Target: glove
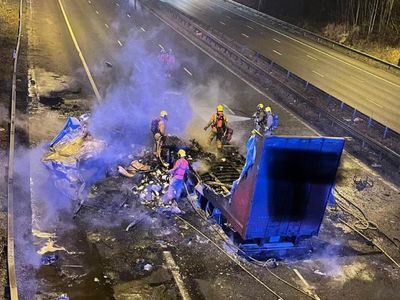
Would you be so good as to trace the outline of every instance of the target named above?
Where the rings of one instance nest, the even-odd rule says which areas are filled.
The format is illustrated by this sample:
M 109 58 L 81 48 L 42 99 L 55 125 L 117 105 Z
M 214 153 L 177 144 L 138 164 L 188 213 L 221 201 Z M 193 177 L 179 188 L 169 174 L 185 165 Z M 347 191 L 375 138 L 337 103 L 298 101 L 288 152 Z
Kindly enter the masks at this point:
M 208 127 L 206 127 L 208 126 L 204 127 L 204 131 L 207 131 Z

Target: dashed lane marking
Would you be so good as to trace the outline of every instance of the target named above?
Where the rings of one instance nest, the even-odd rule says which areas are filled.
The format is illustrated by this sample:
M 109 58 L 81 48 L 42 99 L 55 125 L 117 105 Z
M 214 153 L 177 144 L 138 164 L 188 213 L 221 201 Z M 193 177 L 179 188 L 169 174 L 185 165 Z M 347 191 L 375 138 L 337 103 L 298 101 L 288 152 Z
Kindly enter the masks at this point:
M 120 6 L 119 3 L 116 3 L 116 6 L 119 7 Z
M 97 11 L 95 11 L 97 15 L 99 15 L 99 11 L 95 10 Z
M 281 56 L 282 56 L 282 53 L 278 52 L 277 50 L 273 50 L 273 52 Z
M 326 77 L 324 75 L 318 72 L 313 70 L 312 73 L 313 73 L 323 78 Z
M 300 123 L 302 124 L 317 136 L 321 136 L 321 134 L 315 129 L 305 122 L 292 112 L 286 108 L 280 105 L 278 101 L 272 98 L 265 92 L 260 89 L 252 83 L 240 75 L 227 65 L 214 57 L 209 53 L 202 48 L 180 32 L 175 29 L 172 25 L 161 18 L 156 14 L 152 14 L 162 22 L 166 24 L 174 31 L 181 36 L 191 44 L 206 55 L 219 64 L 234 75 L 256 91 L 268 99 L 272 102 L 281 107 L 283 111 L 285 111 Z M 394 191 L 398 193 L 399 189 L 394 185 L 388 182 L 383 179 L 373 170 L 360 161 L 345 150 L 344 151 L 350 159 L 364 170 L 371 173 L 380 180 L 384 184 L 390 188 Z
M 246 25 L 246 27 L 252 30 L 254 30 L 254 28 L 248 25 Z
M 315 51 L 325 55 L 331 58 L 356 69 L 367 74 L 383 81 L 397 87 L 400 87 L 400 85 L 391 81 L 381 77 L 369 71 L 357 66 L 343 60 L 335 56 L 317 48 L 290 36 L 273 28 L 266 25 L 250 18 L 241 14 L 239 14 L 227 8 L 216 3 L 214 4 L 225 10 L 235 14 L 260 26 L 287 38 Z
M 313 60 L 317 61 L 318 59 L 310 55 L 307 55 L 307 57 Z
M 173 258 L 171 253 L 168 251 L 163 251 L 163 255 L 165 259 L 167 267 L 171 272 L 178 287 L 180 293 L 183 300 L 189 300 L 191 299 L 187 290 L 184 284 L 179 271 L 179 267 L 176 264 Z
M 222 105 L 233 115 L 236 115 L 234 111 L 225 104 Z
M 119 40 L 117 40 L 117 42 L 122 48 L 123 45 L 121 41 Z
M 278 43 L 281 43 L 281 41 L 277 39 L 273 38 L 275 39 L 272 40 Z
M 243 33 L 240 34 L 244 36 L 247 38 L 249 38 L 249 36 Z
M 185 72 L 189 74 L 190 76 L 194 76 L 193 75 L 185 66 L 184 68 Z
M 219 23 L 225 26 L 227 24 L 221 21 L 219 21 Z
M 106 24 L 104 24 L 106 28 L 109 28 L 109 25 L 105 23 Z
M 160 44 L 157 45 L 162 49 L 166 49 Z
M 130 18 L 131 18 L 131 16 L 128 12 L 127 14 L 127 17 Z
M 95 95 L 98 102 L 101 102 L 102 98 L 91 73 L 84 57 L 77 41 L 67 16 L 64 8 L 62 4 L 61 0 L 58 0 L 58 2 L 65 20 L 68 29 L 73 42 L 81 60 L 81 61 L 86 73 Z
M 142 27 L 141 28 L 141 29 L 144 33 L 146 30 Z
M 90 4 L 93 3 L 89 0 L 88 3 Z

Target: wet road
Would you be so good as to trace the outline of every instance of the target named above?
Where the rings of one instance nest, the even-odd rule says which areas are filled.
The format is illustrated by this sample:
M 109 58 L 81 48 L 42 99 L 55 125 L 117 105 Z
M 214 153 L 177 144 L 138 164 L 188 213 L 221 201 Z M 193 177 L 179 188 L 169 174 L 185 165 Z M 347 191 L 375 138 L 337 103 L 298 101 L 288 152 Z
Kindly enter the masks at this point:
M 169 3 L 178 9 L 208 25 L 269 58 L 293 73 L 353 107 L 396 131 L 400 133 L 400 77 L 386 72 L 308 40 L 274 28 L 260 17 L 253 16 L 249 13 L 239 9 L 227 1 L 198 0 L 194 1 L 184 0 L 167 0 L 163 2 Z
M 42 205 L 33 209 L 35 224 L 40 230 L 54 232 L 55 238 L 34 238 L 36 246 L 58 251 L 60 258 L 55 270 L 41 267 L 38 276 L 41 286 L 42 299 L 53 299 L 62 292 L 67 291 L 75 299 L 124 299 L 140 290 L 144 298 L 148 293 L 148 289 L 160 289 L 168 292 L 169 299 L 176 297 L 176 287 L 173 280 L 164 274 L 161 288 L 153 276 L 141 286 L 136 285 L 149 274 L 136 268 L 143 258 L 152 262 L 157 270 L 164 269 L 159 244 L 161 240 L 167 241 L 168 246 L 181 271 L 185 285 L 189 288 L 194 299 L 219 299 L 223 298 L 242 299 L 269 299 L 273 297 L 234 265 L 207 243 L 185 227 L 182 223 L 152 214 L 148 223 L 129 234 L 125 232 L 126 225 L 142 210 L 140 202 L 132 203 L 126 209 L 120 210 L 121 192 L 125 180 L 120 177 L 107 179 L 102 184 L 104 193 L 100 193 L 101 187 L 92 190 L 99 203 L 89 202 L 90 205 L 100 205 L 107 209 L 117 204 L 117 210 L 105 215 L 89 208 L 82 211 L 82 218 L 75 222 L 70 219 L 68 200 L 61 197 L 56 193 L 48 193 L 50 179 L 42 175 L 39 156 L 32 156 L 32 178 L 40 178 L 39 182 L 32 180 L 32 186 L 45 187 L 47 199 L 43 199 L 43 195 L 33 193 L 32 197 L 43 201 Z M 154 80 L 154 86 L 158 86 L 157 78 L 146 78 L 141 70 L 146 69 L 141 58 L 155 59 L 161 48 L 174 50 L 180 65 L 171 81 L 171 92 L 188 91 L 194 119 L 189 129 L 194 136 L 205 137 L 204 131 L 198 131 L 200 121 L 205 123 L 217 103 L 223 103 L 232 118 L 245 115 L 249 116 L 256 104 L 263 99 L 262 95 L 174 32 L 161 24 L 157 19 L 141 10 L 135 10 L 125 1 L 93 1 L 63 0 L 63 5 L 71 27 L 90 71 L 102 96 L 106 99 L 113 87 L 121 87 L 127 78 L 137 77 L 141 80 Z M 87 92 L 80 96 L 94 99 L 85 71 L 82 67 L 59 7 L 55 6 L 36 10 L 38 20 L 49 18 L 51 24 L 59 24 L 54 28 L 61 31 L 52 40 L 60 49 L 60 54 L 76 57 L 47 61 L 47 46 L 43 45 L 42 56 L 38 56 L 37 65 L 48 63 L 48 69 L 59 68 L 58 74 L 75 74 L 74 70 L 78 69 L 77 79 Z M 277 110 L 285 124 L 281 129 L 280 133 L 309 135 L 313 133 L 290 114 L 273 105 L 273 109 Z M 286 299 L 299 299 L 300 295 L 284 286 L 279 286 Z M 250 126 L 244 126 L 242 121 L 238 126 L 244 132 L 242 136 L 235 130 L 235 139 L 242 144 Z M 291 280 L 297 280 L 291 269 L 285 267 L 278 270 L 280 274 Z M 143 57 L 132 56 L 136 45 L 143 46 L 146 51 L 142 53 Z M 256 271 L 263 280 L 270 281 L 270 275 L 261 269 Z M 51 34 L 52 26 L 41 27 L 44 37 Z M 308 270 L 307 274 L 314 284 L 321 279 Z M 58 130 L 62 124 L 46 124 L 54 130 Z M 321 287 L 322 294 L 333 294 Z M 47 141 L 53 137 L 53 133 L 47 133 Z M 176 114 L 181 113 L 178 107 L 172 111 Z M 46 6 L 47 1 L 34 1 Z M 71 111 L 66 114 L 74 115 L 78 112 Z M 365 284 L 355 282 L 355 287 Z M 195 215 L 192 221 L 199 222 Z

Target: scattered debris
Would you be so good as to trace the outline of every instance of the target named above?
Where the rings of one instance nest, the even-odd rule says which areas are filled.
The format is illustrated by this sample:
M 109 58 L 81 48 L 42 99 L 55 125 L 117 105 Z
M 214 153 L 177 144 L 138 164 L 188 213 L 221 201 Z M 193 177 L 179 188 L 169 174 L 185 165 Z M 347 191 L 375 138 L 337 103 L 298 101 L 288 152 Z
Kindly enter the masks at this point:
M 151 271 L 153 268 L 154 267 L 150 264 L 145 264 L 143 268 L 145 271 Z
M 68 294 L 61 294 L 58 298 L 58 300 L 70 300 L 70 298 L 66 295 Z
M 366 188 L 368 187 L 372 187 L 374 185 L 374 181 L 372 180 L 367 176 L 363 178 L 359 178 L 355 175 L 353 178 L 353 180 L 355 184 L 356 188 L 358 191 L 362 191 Z
M 94 279 L 94 282 L 99 283 L 100 281 L 96 276 Z
M 113 64 L 111 62 L 107 61 L 105 61 L 106 66 L 110 68 L 114 67 L 113 66 Z
M 380 168 L 383 166 L 381 164 L 373 163 L 372 162 L 371 167 L 376 168 Z
M 58 255 L 54 254 L 46 254 L 48 255 L 43 255 L 41 259 L 41 264 L 44 265 L 51 265 L 55 263 L 58 259 Z

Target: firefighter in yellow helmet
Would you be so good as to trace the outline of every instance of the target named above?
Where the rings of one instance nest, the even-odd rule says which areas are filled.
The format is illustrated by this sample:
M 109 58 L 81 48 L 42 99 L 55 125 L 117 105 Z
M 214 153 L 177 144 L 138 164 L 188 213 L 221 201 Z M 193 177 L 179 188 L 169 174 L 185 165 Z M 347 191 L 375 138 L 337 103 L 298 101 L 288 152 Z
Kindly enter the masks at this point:
M 166 135 L 166 123 L 168 119 L 168 114 L 165 110 L 161 111 L 159 117 L 156 118 L 152 120 L 151 127 L 151 131 L 153 135 L 154 139 L 154 154 L 158 157 L 160 157 L 161 151 L 161 147 L 164 139 Z
M 267 106 L 265 109 L 265 134 L 267 135 L 271 135 L 273 130 L 274 117 L 273 116 L 271 107 Z
M 205 132 L 211 125 L 211 130 L 208 137 L 207 142 L 207 146 L 209 147 L 214 139 L 216 139 L 216 143 L 218 152 L 220 154 L 222 150 L 223 146 L 223 144 L 222 140 L 226 132 L 227 128 L 228 119 L 227 118 L 224 114 L 224 109 L 223 105 L 219 104 L 217 107 L 217 109 L 216 113 L 211 116 L 210 120 L 206 126 L 204 128 Z
M 260 103 L 257 105 L 257 109 L 256 111 L 253 115 L 254 125 L 255 123 L 255 128 L 258 132 L 263 133 L 265 129 L 266 125 L 266 113 L 264 109 L 264 104 Z

